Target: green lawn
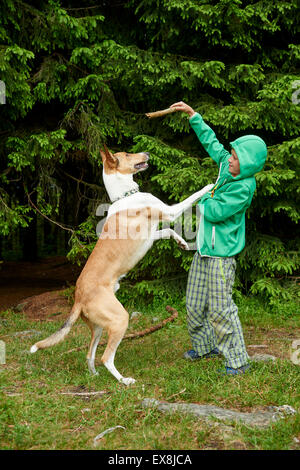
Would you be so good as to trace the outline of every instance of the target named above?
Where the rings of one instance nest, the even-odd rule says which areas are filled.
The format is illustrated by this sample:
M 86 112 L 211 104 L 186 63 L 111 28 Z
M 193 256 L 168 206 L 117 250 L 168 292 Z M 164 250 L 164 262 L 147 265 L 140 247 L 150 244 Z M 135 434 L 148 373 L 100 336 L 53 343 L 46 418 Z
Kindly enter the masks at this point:
M 26 320 L 22 315 L 9 310 L 0 314 L 0 338 L 6 342 L 7 356 L 6 366 L 0 366 L 0 449 L 138 449 L 167 450 L 220 449 L 252 449 L 259 450 L 300 449 L 300 379 L 300 367 L 290 361 L 292 339 L 300 339 L 300 322 L 299 307 L 292 303 L 283 305 L 275 311 L 250 298 L 239 298 L 238 304 L 249 354 L 260 352 L 276 355 L 276 362 L 253 363 L 251 370 L 245 376 L 233 377 L 220 376 L 217 370 L 223 367 L 223 359 L 217 359 L 189 362 L 182 358 L 183 352 L 190 347 L 186 325 L 184 301 L 176 301 L 171 305 L 179 311 L 179 317 L 162 329 L 147 336 L 122 342 L 117 352 L 115 364 L 122 374 L 136 378 L 136 383 L 128 387 L 119 384 L 109 372 L 99 363 L 104 346 L 99 346 L 96 362 L 99 376 L 91 376 L 87 369 L 85 356 L 90 338 L 89 330 L 81 320 L 77 322 L 64 342 L 50 349 L 39 351 L 33 355 L 28 353 L 31 345 L 58 329 L 63 322 L 34 322 Z M 225 408 L 249 412 L 271 405 L 277 406 L 287 404 L 296 409 L 298 413 L 273 424 L 266 429 L 252 428 L 241 424 L 221 423 L 212 419 L 210 423 L 185 415 L 165 415 L 153 409 L 143 409 L 140 402 L 145 398 L 155 398 L 162 401 L 210 404 Z M 169 316 L 163 307 L 151 307 L 141 304 L 127 310 L 138 310 L 144 313 L 131 321 L 129 332 L 137 331 L 153 324 L 152 318 L 157 317 L 161 320 Z M 88 398 L 61 394 L 70 391 L 106 391 L 103 395 Z M 93 444 L 95 436 L 113 426 L 124 426 L 108 434 L 98 441 L 97 448 Z M 38 336 L 11 336 L 16 332 L 35 329 L 43 333 Z M 268 347 L 259 350 L 251 349 L 252 344 L 263 344 Z M 82 350 L 71 352 L 67 351 L 82 346 Z

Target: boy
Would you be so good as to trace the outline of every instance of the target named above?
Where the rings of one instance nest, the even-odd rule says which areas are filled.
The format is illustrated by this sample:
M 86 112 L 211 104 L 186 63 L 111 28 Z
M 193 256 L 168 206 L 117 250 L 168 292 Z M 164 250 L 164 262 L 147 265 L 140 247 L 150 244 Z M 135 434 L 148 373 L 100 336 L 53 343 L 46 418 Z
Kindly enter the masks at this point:
M 184 102 L 177 102 L 170 107 L 188 114 L 190 124 L 204 148 L 219 167 L 219 174 L 213 190 L 204 195 L 199 203 L 200 213 L 200 222 L 197 237 L 197 249 L 189 272 L 187 288 L 187 314 L 188 328 L 193 348 L 184 354 L 184 358 L 192 360 L 217 356 L 221 353 L 225 356 L 225 374 L 232 375 L 243 374 L 249 366 L 247 353 L 237 307 L 232 299 L 232 287 L 234 282 L 236 263 L 234 256 L 241 252 L 245 245 L 245 212 L 250 205 L 256 186 L 254 174 L 263 168 L 267 154 L 266 144 L 260 137 L 253 135 L 242 136 L 231 143 L 231 155 L 217 139 L 215 134 L 199 114 Z

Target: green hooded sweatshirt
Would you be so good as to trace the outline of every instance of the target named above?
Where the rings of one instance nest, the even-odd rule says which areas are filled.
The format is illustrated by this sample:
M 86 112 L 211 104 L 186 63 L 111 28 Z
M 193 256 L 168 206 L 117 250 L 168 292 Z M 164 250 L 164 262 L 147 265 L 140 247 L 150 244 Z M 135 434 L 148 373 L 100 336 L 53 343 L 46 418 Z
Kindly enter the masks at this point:
M 198 204 L 200 209 L 200 222 L 197 237 L 197 249 L 201 256 L 218 257 L 228 257 L 233 256 L 241 252 L 245 245 L 245 212 L 250 205 L 256 186 L 254 174 L 262 170 L 267 156 L 267 148 L 265 143 L 260 137 L 253 135 L 248 135 L 241 137 L 229 143 L 238 156 L 240 167 L 240 174 L 235 177 L 230 174 L 228 160 L 231 155 L 218 140 L 214 132 L 203 120 L 200 114 L 195 113 L 189 121 L 199 140 L 210 156 L 219 165 L 219 174 L 213 189 L 204 195 Z

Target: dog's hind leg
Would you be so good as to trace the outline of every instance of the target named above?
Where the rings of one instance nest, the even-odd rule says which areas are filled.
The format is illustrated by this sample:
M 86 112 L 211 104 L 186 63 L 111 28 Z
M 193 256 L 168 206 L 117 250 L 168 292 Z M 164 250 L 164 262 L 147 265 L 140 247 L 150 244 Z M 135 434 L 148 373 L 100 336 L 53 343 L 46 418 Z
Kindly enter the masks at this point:
M 98 373 L 95 368 L 95 358 L 96 352 L 102 333 L 103 329 L 99 326 L 89 320 L 82 314 L 81 316 L 84 321 L 86 322 L 89 327 L 91 331 L 92 336 L 87 357 L 88 368 L 90 372 L 94 375 L 98 375 Z
M 127 328 L 127 327 L 118 328 L 120 327 L 115 328 L 115 324 L 108 332 L 108 341 L 107 346 L 101 360 L 105 366 L 118 381 L 126 385 L 129 385 L 135 383 L 135 380 L 133 378 L 129 377 L 126 378 L 122 376 L 116 368 L 114 364 L 115 355 L 118 347 L 121 342 Z
M 101 295 L 94 297 L 87 307 L 88 317 L 88 321 L 100 326 L 106 330 L 108 334 L 108 340 L 107 345 L 101 360 L 104 365 L 118 381 L 127 385 L 131 384 L 136 381 L 132 378 L 124 378 L 115 367 L 114 362 L 116 351 L 119 345 L 122 340 L 128 326 L 129 314 L 114 295 L 112 289 L 102 288 L 101 291 Z M 90 350 L 92 359 L 92 352 L 94 347 L 91 342 Z M 90 367 L 92 367 L 92 362 L 90 359 Z
M 108 337 L 108 342 L 105 350 L 101 360 L 104 365 L 118 381 L 126 385 L 129 385 L 135 383 L 134 379 L 130 377 L 124 378 L 119 372 L 116 368 L 114 364 L 115 355 L 118 347 L 121 342 L 126 331 L 128 326 L 128 320 L 129 316 L 128 313 L 119 302 L 115 298 L 114 306 L 114 314 L 109 323 L 107 327 Z M 117 302 L 120 305 L 116 305 Z

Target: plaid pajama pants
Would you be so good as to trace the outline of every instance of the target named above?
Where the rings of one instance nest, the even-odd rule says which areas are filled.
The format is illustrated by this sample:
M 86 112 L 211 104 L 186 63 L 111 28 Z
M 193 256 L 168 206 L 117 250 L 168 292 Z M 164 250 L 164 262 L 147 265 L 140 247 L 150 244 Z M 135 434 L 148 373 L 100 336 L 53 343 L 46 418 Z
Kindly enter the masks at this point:
M 215 258 L 211 257 L 202 257 L 197 251 L 194 256 L 188 277 L 186 301 L 188 329 L 192 344 L 193 349 L 200 355 L 208 353 L 213 349 L 217 347 L 225 358 L 225 366 L 233 368 L 238 368 L 248 363 L 249 358 L 244 341 L 242 329 L 238 314 L 238 309 L 232 298 L 232 287 L 234 282 L 236 263 L 234 257 Z

